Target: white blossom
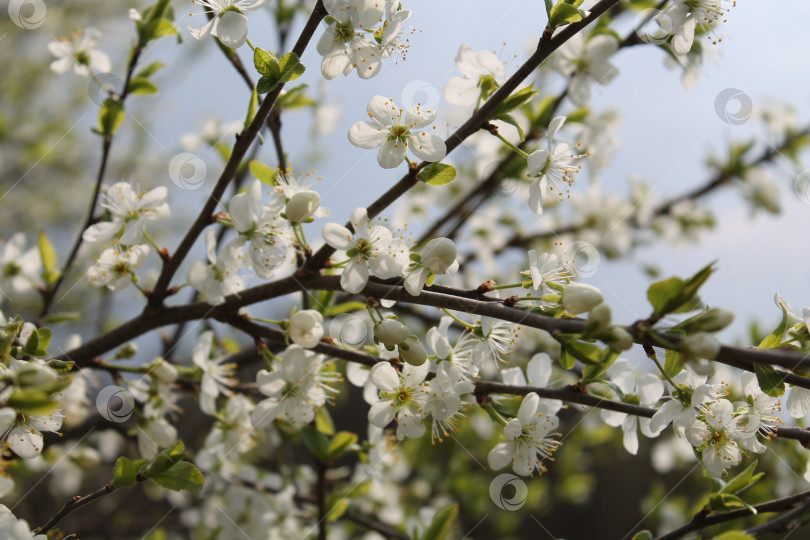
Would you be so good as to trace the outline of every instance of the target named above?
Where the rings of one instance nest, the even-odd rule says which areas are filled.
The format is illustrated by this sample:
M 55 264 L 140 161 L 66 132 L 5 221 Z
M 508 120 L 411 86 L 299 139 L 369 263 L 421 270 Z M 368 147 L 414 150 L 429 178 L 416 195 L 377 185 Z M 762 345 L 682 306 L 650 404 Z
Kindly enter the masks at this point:
M 93 27 L 89 27 L 82 31 L 77 33 L 69 39 L 53 41 L 48 44 L 48 49 L 52 55 L 58 57 L 50 65 L 51 70 L 58 74 L 66 73 L 72 65 L 76 75 L 88 77 L 95 73 L 108 73 L 111 69 L 111 64 L 107 55 L 95 47 L 101 38 L 101 32 Z
M 399 276 L 403 269 L 408 250 L 404 242 L 395 236 L 392 231 L 378 221 L 374 222 L 369 219 L 365 208 L 357 208 L 352 212 L 351 221 L 354 231 L 335 223 L 325 224 L 322 233 L 327 244 L 336 249 L 345 251 L 349 258 L 341 276 L 341 287 L 347 292 L 358 293 L 366 286 L 370 270 L 378 278 L 386 279 Z
M 465 107 L 474 106 L 485 89 L 494 90 L 497 86 L 497 81 L 504 76 L 504 65 L 491 51 L 486 50 L 476 51 L 465 42 L 459 48 L 455 61 L 457 69 L 462 73 L 463 77 L 455 77 L 450 79 L 444 87 L 444 97 L 450 104 Z
M 385 427 L 395 418 L 397 422 L 397 437 L 400 441 L 405 438 L 419 438 L 425 433 L 424 419 L 425 414 L 424 407 L 428 398 L 424 381 L 430 369 L 430 365 L 426 362 L 417 366 L 407 363 L 403 365 L 402 372 L 399 372 L 387 362 L 380 362 L 373 367 L 370 374 L 370 378 L 379 391 L 380 399 L 371 406 L 368 415 L 369 422 L 379 427 Z
M 524 397 L 519 409 L 517 417 L 508 421 L 503 430 L 506 441 L 498 444 L 491 450 L 488 456 L 489 466 L 494 470 L 500 470 L 511 463 L 513 471 L 520 476 L 531 476 L 536 469 L 540 475 L 547 470 L 543 465 L 542 460 L 550 459 L 561 443 L 551 436 L 551 432 L 559 426 L 559 419 L 554 415 L 545 414 L 542 410 L 538 394 L 531 392 Z
M 396 106 L 392 99 L 380 96 L 374 96 L 369 103 L 367 108 L 370 121 L 357 122 L 351 127 L 348 135 L 351 143 L 361 148 L 371 149 L 379 147 L 378 162 L 383 168 L 395 168 L 406 158 L 406 150 L 410 150 L 417 158 L 430 162 L 437 162 L 446 156 L 446 147 L 444 141 L 438 136 L 425 129 L 432 124 L 436 117 L 436 110 L 426 110 L 419 104 L 406 111 Z
M 84 241 L 93 244 L 107 243 L 117 237 L 119 243 L 123 245 L 131 245 L 142 241 L 145 227 L 149 224 L 153 224 L 164 220 L 170 216 L 169 205 L 165 202 L 169 191 L 163 186 L 155 188 L 145 193 L 137 192 L 129 182 L 119 182 L 107 187 L 103 188 L 99 205 L 110 213 L 111 221 L 104 221 L 94 224 L 84 231 L 83 236 Z
M 203 13 L 210 13 L 214 16 L 203 26 L 199 28 L 188 28 L 191 35 L 198 40 L 205 39 L 209 34 L 218 38 L 223 45 L 230 48 L 239 48 L 246 42 L 248 30 L 248 22 L 247 17 L 243 12 L 257 9 L 267 4 L 270 0 L 194 0 L 200 5 L 207 10 Z

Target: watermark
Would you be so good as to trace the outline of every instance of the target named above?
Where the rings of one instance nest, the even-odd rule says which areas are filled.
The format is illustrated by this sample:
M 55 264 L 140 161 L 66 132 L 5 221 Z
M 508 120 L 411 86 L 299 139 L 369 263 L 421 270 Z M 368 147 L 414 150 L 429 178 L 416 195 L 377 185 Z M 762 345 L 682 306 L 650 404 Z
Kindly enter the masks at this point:
M 10 0 L 8 7 L 8 14 L 13 23 L 19 27 L 28 30 L 38 29 L 45 21 L 47 10 L 43 0 Z
M 368 328 L 365 321 L 357 315 L 344 313 L 339 315 L 330 321 L 328 330 L 331 338 L 345 345 L 356 347 L 362 346 L 366 341 L 368 333 Z
M 127 421 L 132 415 L 134 411 L 134 397 L 125 389 L 116 385 L 111 385 L 101 389 L 96 398 L 96 407 L 101 416 L 108 421 L 115 423 L 122 423 Z
M 407 84 L 402 91 L 401 96 L 401 102 L 404 110 L 407 111 L 413 107 L 420 106 L 425 110 L 434 111 L 439 107 L 441 95 L 436 87 L 425 81 L 419 80 L 415 80 Z
M 207 167 L 204 161 L 195 154 L 185 152 L 175 155 L 169 163 L 168 171 L 170 178 L 174 184 L 182 189 L 191 191 L 199 189 L 205 183 L 207 172 Z
M 715 100 L 714 106 L 717 116 L 724 122 L 731 125 L 743 125 L 750 117 L 753 110 L 753 100 L 744 91 L 734 88 L 727 88 L 719 93 Z
M 806 204 L 810 204 L 810 168 L 801 171 L 795 178 L 793 184 L 794 192 L 800 200 Z
M 664 11 L 652 8 L 640 11 L 634 21 L 634 25 L 635 33 L 642 42 L 658 45 L 662 45 L 666 43 L 674 33 L 675 28 L 671 17 Z
M 101 73 L 91 78 L 88 87 L 88 93 L 91 100 L 98 106 L 102 106 L 105 100 L 112 96 L 120 96 L 124 88 L 124 80 L 120 77 L 111 73 Z
M 561 258 L 562 264 L 575 275 L 579 277 L 588 277 L 595 274 L 601 262 L 601 257 L 598 250 L 594 246 L 587 242 L 583 241 L 573 241 L 562 249 Z
M 503 510 L 512 511 L 516 511 L 523 507 L 528 497 L 528 487 L 522 479 L 515 475 L 508 473 L 503 473 L 494 478 L 490 484 L 489 490 L 490 498 L 497 507 Z

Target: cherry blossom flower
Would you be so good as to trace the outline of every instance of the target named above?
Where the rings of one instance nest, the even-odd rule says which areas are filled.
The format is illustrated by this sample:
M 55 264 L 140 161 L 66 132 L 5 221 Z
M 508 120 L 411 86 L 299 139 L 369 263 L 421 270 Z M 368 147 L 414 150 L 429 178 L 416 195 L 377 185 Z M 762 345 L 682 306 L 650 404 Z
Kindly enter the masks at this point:
M 47 535 L 43 534 L 34 534 L 31 528 L 25 520 L 17 519 L 5 505 L 0 504 L 0 537 L 11 540 L 47 540 Z
M 546 292 L 557 292 L 549 285 L 554 284 L 562 286 L 570 281 L 571 275 L 556 255 L 549 253 L 544 253 L 538 256 L 537 250 L 528 250 L 529 269 L 521 273 L 531 278 L 531 288 L 535 294 L 542 294 Z
M 614 362 L 608 371 L 611 381 L 625 396 L 637 396 L 639 404 L 643 406 L 655 405 L 665 390 L 663 384 L 657 375 L 650 373 L 639 373 L 630 365 L 629 361 L 620 358 Z M 650 429 L 651 419 L 643 418 L 614 411 L 602 410 L 601 415 L 604 421 L 609 425 L 616 427 L 621 426 L 623 433 L 623 443 L 626 450 L 631 454 L 635 455 L 638 450 L 638 428 L 646 437 L 653 438 L 658 436 L 663 426 L 657 431 Z
M 46 415 L 44 414 L 39 415 L 21 414 L 9 407 L 0 408 L 0 433 L 7 442 L 10 449 L 21 458 L 30 459 L 41 454 L 43 447 L 43 437 L 41 432 L 58 432 L 62 424 L 62 418 L 61 411 L 56 411 Z
M 678 56 L 686 55 L 691 49 L 694 42 L 695 32 L 698 25 L 704 30 L 715 43 L 722 39 L 714 36 L 712 26 L 722 20 L 731 9 L 729 0 L 676 0 L 673 4 L 668 6 L 657 16 L 657 20 L 662 27 L 673 34 L 671 42 L 673 52 Z
M 437 162 L 446 156 L 446 147 L 444 141 L 438 136 L 423 129 L 432 124 L 436 117 L 436 111 L 423 109 L 421 105 L 417 105 L 406 111 L 396 106 L 392 99 L 374 95 L 366 109 L 371 120 L 358 122 L 351 127 L 348 135 L 351 143 L 361 148 L 371 149 L 379 147 L 378 162 L 383 168 L 395 168 L 406 158 L 406 150 L 410 150 L 417 158 L 430 162 Z
M 619 44 L 616 38 L 609 34 L 599 34 L 592 37 L 586 42 L 582 33 L 577 33 L 561 46 L 554 58 L 553 67 L 565 76 L 571 78 L 568 90 L 568 96 L 577 104 L 584 102 L 589 96 L 591 87 L 595 84 L 607 84 L 618 74 L 618 70 L 608 59 L 618 50 Z
M 242 46 L 247 39 L 248 27 L 248 21 L 244 11 L 255 10 L 267 4 L 270 0 L 193 0 L 207 10 L 204 12 L 214 14 L 209 22 L 200 28 L 188 28 L 191 35 L 198 40 L 205 39 L 209 34 L 218 38 L 224 46 L 236 49 Z
M 95 263 L 87 272 L 87 279 L 90 284 L 96 287 L 107 286 L 107 288 L 114 291 L 123 289 L 133 282 L 134 271 L 144 263 L 149 253 L 149 247 L 145 245 L 133 245 L 123 250 L 119 245 L 104 250 Z
M 341 286 L 346 292 L 357 293 L 363 289 L 367 283 L 370 270 L 376 276 L 383 279 L 389 279 L 400 275 L 405 265 L 405 259 L 409 251 L 403 240 L 395 237 L 391 230 L 377 220 L 373 221 L 368 218 L 366 209 L 361 207 L 354 210 L 350 219 L 354 232 L 339 224 L 331 223 L 325 225 L 322 232 L 325 242 L 334 248 L 345 251 L 349 258 L 341 276 Z
M 463 400 L 462 396 L 473 393 L 474 389 L 473 383 L 464 377 L 451 362 L 441 362 L 438 366 L 435 378 L 428 382 L 426 389 L 428 397 L 423 410 L 432 417 L 432 441 L 443 442 L 443 437 L 448 437 L 457 427 L 458 418 L 464 416 L 462 411 L 468 406 L 473 405 L 472 401 Z
M 304 348 L 311 348 L 317 345 L 323 335 L 324 331 L 322 324 L 323 320 L 322 314 L 315 310 L 299 310 L 291 316 L 289 320 L 288 330 L 290 338 L 294 343 Z
M 412 295 L 418 296 L 428 281 L 433 282 L 431 276 L 446 274 L 455 274 L 458 268 L 458 263 L 456 259 L 457 251 L 454 243 L 449 238 L 436 238 L 429 241 L 420 252 L 418 261 L 414 261 L 404 282 L 405 289 Z
M 58 74 L 66 73 L 72 65 L 76 75 L 88 77 L 93 73 L 108 73 L 111 69 L 111 64 L 107 54 L 95 48 L 101 37 L 101 32 L 93 27 L 88 27 L 82 32 L 76 34 L 69 39 L 53 41 L 48 44 L 48 50 L 58 58 L 50 64 L 51 70 Z
M 197 344 L 194 349 L 192 358 L 194 365 L 201 369 L 203 373 L 200 388 L 200 407 L 203 412 L 213 416 L 216 412 L 216 399 L 221 394 L 229 397 L 232 393 L 230 388 L 235 382 L 232 376 L 235 364 L 223 364 L 225 356 L 216 356 L 212 358 L 213 341 L 214 335 L 210 330 L 201 334 Z
M 373 39 L 371 30 L 383 17 L 383 9 L 378 1 L 372 0 L 324 0 L 324 6 L 328 13 L 326 30 L 318 42 L 317 51 L 324 57 L 321 66 L 323 76 L 327 79 L 332 79 L 341 73 L 347 75 L 357 67 L 358 76 L 365 79 L 370 78 L 377 74 L 381 67 L 381 52 L 379 46 Z
M 463 76 L 451 78 L 444 87 L 444 97 L 450 104 L 465 107 L 474 106 L 481 97 L 487 92 L 494 91 L 498 85 L 497 80 L 504 76 L 504 65 L 491 51 L 487 50 L 476 51 L 466 43 L 460 46 L 455 60 L 456 66 Z
M 536 469 L 540 475 L 547 470 L 542 464 L 542 459 L 550 459 L 561 443 L 548 435 L 560 424 L 556 415 L 543 414 L 538 394 L 531 392 L 524 397 L 519 409 L 517 417 L 508 421 L 503 430 L 506 441 L 498 444 L 491 450 L 488 456 L 489 467 L 495 470 L 500 470 L 511 463 L 513 471 L 520 476 L 530 476 Z
M 41 266 L 40 256 L 36 246 L 25 251 L 26 238 L 24 233 L 19 232 L 11 236 L 4 244 L 0 253 L 0 294 L 7 295 L 15 294 L 21 295 L 32 291 L 37 283 Z
M 733 404 L 724 398 L 701 406 L 699 417 L 685 431 L 686 438 L 701 454 L 701 459 L 705 469 L 713 476 L 718 477 L 722 476 L 725 470 L 740 463 L 742 455 L 738 444 L 727 430 L 733 424 Z
M 246 193 L 239 193 L 232 198 L 228 207 L 230 217 L 243 242 L 248 241 L 248 259 L 257 275 L 266 279 L 272 276 L 273 272 L 286 260 L 291 231 L 288 223 L 280 215 L 285 203 L 284 197 L 278 195 L 261 207 L 261 181 L 255 180 Z
M 371 381 L 379 390 L 379 400 L 371 406 L 368 415 L 369 422 L 380 428 L 387 426 L 395 418 L 397 422 L 397 430 L 396 434 L 398 439 L 421 437 L 425 433 L 424 418 L 425 414 L 424 407 L 428 398 L 424 381 L 430 369 L 429 363 L 425 362 L 421 365 L 405 364 L 400 373 L 388 362 L 380 362 L 373 367 L 370 374 Z
M 565 117 L 560 116 L 553 119 L 546 134 L 546 148 L 538 149 L 528 156 L 527 165 L 529 175 L 537 178 L 530 186 L 528 206 L 535 214 L 542 215 L 543 198 L 548 196 L 546 192 L 551 192 L 555 197 L 562 198 L 565 184 L 570 187 L 573 183 L 575 174 L 579 172 L 581 166 L 573 164 L 573 160 L 579 157 L 571 152 L 570 147 L 565 143 L 553 144 L 553 138 L 566 121 Z
M 269 398 L 258 403 L 251 414 L 252 425 L 257 429 L 262 429 L 268 426 L 277 418 L 281 418 L 298 428 L 312 421 L 318 408 L 326 403 L 327 395 L 326 391 L 331 389 L 324 384 L 334 379 L 329 376 L 321 373 L 324 357 L 293 344 L 279 355 L 280 365 L 272 371 L 260 370 L 257 375 L 257 385 L 260 392 Z
M 109 221 L 104 221 L 94 224 L 84 231 L 83 236 L 84 241 L 93 244 L 105 243 L 117 237 L 120 245 L 130 245 L 135 244 L 143 240 L 143 233 L 147 224 L 161 222 L 170 216 L 170 210 L 166 200 L 168 193 L 167 187 L 160 186 L 145 193 L 136 192 L 129 182 L 119 182 L 109 187 L 105 187 L 102 192 L 100 206 L 106 209 L 113 218 Z
M 217 305 L 224 302 L 225 297 L 244 289 L 244 280 L 239 271 L 244 265 L 244 239 L 235 239 L 222 248 L 219 253 L 215 253 L 216 245 L 216 234 L 211 227 L 205 233 L 208 260 L 210 265 L 198 260 L 194 262 L 187 275 L 187 280 L 190 285 L 202 294 L 206 302 L 213 305 Z

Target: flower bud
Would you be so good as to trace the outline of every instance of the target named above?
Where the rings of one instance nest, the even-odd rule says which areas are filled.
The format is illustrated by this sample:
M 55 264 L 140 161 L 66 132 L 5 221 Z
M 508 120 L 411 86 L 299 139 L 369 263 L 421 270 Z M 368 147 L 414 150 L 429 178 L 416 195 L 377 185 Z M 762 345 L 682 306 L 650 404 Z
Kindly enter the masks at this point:
M 618 326 L 614 326 L 610 331 L 608 336 L 603 341 L 616 351 L 620 352 L 631 349 L 635 342 L 629 332 L 622 327 Z
M 689 357 L 696 357 L 711 360 L 716 357 L 721 347 L 719 341 L 712 335 L 705 332 L 699 332 L 685 337 L 680 344 L 680 351 Z
M 394 346 L 407 340 L 410 335 L 410 331 L 406 325 L 394 319 L 386 319 L 376 326 L 374 332 L 375 337 L 391 351 Z
M 422 265 L 426 268 L 433 274 L 444 274 L 456 262 L 457 250 L 452 240 L 445 238 L 437 238 L 428 242 L 420 254 Z
M 310 218 L 317 210 L 320 204 L 320 196 L 317 192 L 310 190 L 302 190 L 294 194 L 286 204 L 285 211 L 287 218 L 291 223 L 300 223 Z
M 293 314 L 289 321 L 289 325 L 288 329 L 290 337 L 294 343 L 304 348 L 312 348 L 319 342 L 324 333 L 322 324 L 323 320 L 323 316 L 317 310 L 302 310 Z
M 595 336 L 600 334 L 607 330 L 611 322 L 611 311 L 608 305 L 602 303 L 590 310 L 588 321 L 585 329 L 585 333 L 590 336 Z
M 604 298 L 601 292 L 593 286 L 582 283 L 572 282 L 566 286 L 563 292 L 562 299 L 563 306 L 570 314 L 581 314 L 589 311 L 603 302 Z
M 16 384 L 20 387 L 30 390 L 44 390 L 55 387 L 59 381 L 59 376 L 54 370 L 45 365 L 30 362 L 22 365 L 15 371 Z
M 720 308 L 712 308 L 684 322 L 683 328 L 688 333 L 692 333 L 697 331 L 710 332 L 716 332 L 721 330 L 728 326 L 734 320 L 734 313 L 728 310 Z
M 398 346 L 401 359 L 412 365 L 417 366 L 424 364 L 427 359 L 427 352 L 419 339 L 415 336 L 410 336 Z
M 162 358 L 160 357 L 154 360 L 150 369 L 150 374 L 159 382 L 165 384 L 171 384 L 177 379 L 178 373 L 175 367 L 167 362 Z

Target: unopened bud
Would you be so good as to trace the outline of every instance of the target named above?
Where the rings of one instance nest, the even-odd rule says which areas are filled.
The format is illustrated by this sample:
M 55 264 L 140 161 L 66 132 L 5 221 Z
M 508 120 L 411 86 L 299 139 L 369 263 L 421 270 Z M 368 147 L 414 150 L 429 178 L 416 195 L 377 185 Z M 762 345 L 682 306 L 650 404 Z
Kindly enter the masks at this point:
M 399 349 L 400 357 L 406 362 L 412 365 L 417 366 L 424 364 L 427 359 L 427 352 L 419 339 L 415 336 L 409 336 L 404 342 L 399 344 Z
M 601 292 L 595 287 L 582 283 L 572 282 L 566 286 L 563 292 L 562 299 L 563 307 L 570 313 L 575 314 L 581 314 L 589 311 L 603 302 L 604 298 Z

